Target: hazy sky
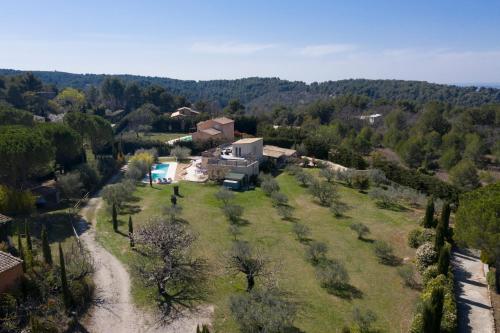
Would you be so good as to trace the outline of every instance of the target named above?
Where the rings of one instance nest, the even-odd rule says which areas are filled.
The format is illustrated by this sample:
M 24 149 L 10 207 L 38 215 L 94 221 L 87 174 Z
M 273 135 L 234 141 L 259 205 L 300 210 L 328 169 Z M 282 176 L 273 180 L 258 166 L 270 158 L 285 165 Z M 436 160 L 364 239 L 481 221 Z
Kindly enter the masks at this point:
M 276 0 L 188 1 L 144 1 L 70 0 L 61 1 L 18 0 L 0 2 L 0 67 L 30 70 L 55 70 L 82 73 L 127 73 L 199 80 L 255 76 L 276 77 L 310 82 L 351 78 L 387 78 L 423 80 L 444 83 L 500 82 L 500 1 L 463 0 L 403 1 L 366 0 L 322 1 L 309 0 L 297 1 Z

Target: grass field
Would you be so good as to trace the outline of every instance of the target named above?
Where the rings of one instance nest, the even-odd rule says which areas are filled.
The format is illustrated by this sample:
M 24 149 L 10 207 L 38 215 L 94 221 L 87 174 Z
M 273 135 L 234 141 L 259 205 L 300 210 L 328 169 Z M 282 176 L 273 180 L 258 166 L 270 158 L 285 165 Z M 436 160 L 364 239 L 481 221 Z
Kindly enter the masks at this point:
M 183 137 L 190 134 L 186 133 L 167 133 L 155 132 L 151 132 L 149 133 L 141 133 L 140 132 L 139 137 L 144 140 L 157 141 L 167 142 L 167 141 Z M 128 133 L 130 134 L 125 134 L 131 136 L 136 137 L 136 133 Z
M 293 293 L 301 305 L 301 312 L 294 325 L 303 332 L 333 332 L 352 322 L 352 311 L 355 306 L 374 311 L 378 317 L 377 326 L 385 331 L 394 332 L 408 331 L 418 293 L 403 286 L 396 268 L 379 264 L 373 253 L 373 244 L 369 241 L 360 241 L 348 227 L 351 222 L 357 221 L 368 225 L 372 232 L 368 238 L 390 242 L 400 258 L 413 256 L 413 250 L 406 246 L 406 234 L 417 225 L 415 213 L 411 211 L 399 212 L 379 209 L 367 195 L 343 186 L 338 186 L 342 200 L 350 206 L 345 217 L 337 219 L 332 216 L 328 209 L 317 205 L 306 189 L 299 186 L 292 176 L 283 174 L 277 177 L 282 192 L 289 197 L 289 203 L 295 208 L 294 217 L 311 228 L 311 239 L 326 242 L 329 246 L 328 257 L 342 260 L 348 269 L 352 285 L 362 292 L 361 298 L 347 300 L 328 294 L 318 283 L 314 269 L 305 258 L 306 245 L 297 241 L 292 231 L 293 222 L 282 221 L 271 202 L 260 189 L 236 194 L 236 201 L 245 208 L 243 217 L 249 223 L 241 228 L 242 233 L 239 238 L 248 241 L 254 246 L 259 248 L 273 261 L 281 287 Z M 180 186 L 183 197 L 177 201 L 183 208 L 182 216 L 199 236 L 195 248 L 199 254 L 207 259 L 211 267 L 210 290 L 209 302 L 215 305 L 214 326 L 216 332 L 237 332 L 238 328 L 229 311 L 228 302 L 231 294 L 245 291 L 244 277 L 228 275 L 224 268 L 224 255 L 231 247 L 232 237 L 228 231 L 228 223 L 220 211 L 220 203 L 213 197 L 219 187 L 213 185 L 182 182 Z M 120 215 L 122 234 L 113 233 L 108 212 L 103 208 L 98 214 L 98 240 L 109 250 L 129 266 L 137 255 L 131 250 L 126 237 L 128 214 Z M 160 213 L 163 206 L 170 205 L 171 186 L 151 188 L 143 186 L 136 190 L 137 201 L 132 203 L 132 210 L 141 208 L 140 212 L 133 214 L 135 227 L 145 222 L 152 216 Z M 133 275 L 133 299 L 142 307 L 151 306 L 154 290 L 147 290 L 138 278 Z

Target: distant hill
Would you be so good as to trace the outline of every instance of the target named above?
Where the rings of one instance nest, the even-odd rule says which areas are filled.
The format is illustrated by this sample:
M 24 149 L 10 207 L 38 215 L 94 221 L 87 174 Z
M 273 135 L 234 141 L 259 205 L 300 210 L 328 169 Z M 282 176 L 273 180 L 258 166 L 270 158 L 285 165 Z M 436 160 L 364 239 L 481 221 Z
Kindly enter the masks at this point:
M 489 103 L 500 103 L 500 89 L 488 87 L 446 85 L 430 83 L 423 81 L 383 80 L 352 79 L 309 84 L 299 81 L 289 81 L 276 78 L 261 78 L 255 77 L 231 80 L 217 80 L 203 81 L 181 80 L 167 78 L 120 74 L 115 76 L 127 82 L 136 82 L 141 85 L 155 84 L 165 87 L 173 93 L 185 96 L 192 101 L 204 100 L 217 102 L 224 107 L 230 99 L 238 99 L 251 109 L 267 110 L 277 105 L 296 107 L 320 99 L 349 94 L 356 95 L 362 95 L 377 99 L 398 100 L 409 100 L 419 103 L 424 103 L 430 101 L 440 101 L 463 106 L 477 106 Z M 54 84 L 59 87 L 73 87 L 83 89 L 90 85 L 99 85 L 107 75 L 103 74 L 77 74 L 54 71 L 31 71 L 46 84 Z M 8 69 L 0 69 L 0 75 L 18 75 L 24 71 Z

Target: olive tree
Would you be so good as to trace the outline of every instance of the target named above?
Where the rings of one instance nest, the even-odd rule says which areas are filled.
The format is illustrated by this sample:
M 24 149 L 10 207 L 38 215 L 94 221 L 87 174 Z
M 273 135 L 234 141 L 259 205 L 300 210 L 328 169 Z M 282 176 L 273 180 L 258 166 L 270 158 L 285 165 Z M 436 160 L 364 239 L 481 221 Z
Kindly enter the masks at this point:
M 184 310 L 193 308 L 197 303 L 205 298 L 205 285 L 207 274 L 207 265 L 204 259 L 193 256 L 192 249 L 196 239 L 195 235 L 187 229 L 185 224 L 173 222 L 156 217 L 152 219 L 145 225 L 139 228 L 134 234 L 135 245 L 144 255 L 139 257 L 135 268 L 147 286 L 155 287 L 158 293 L 158 303 L 162 321 L 167 322 L 177 318 L 183 314 Z
M 248 243 L 243 241 L 235 241 L 227 259 L 228 261 L 228 269 L 234 273 L 242 273 L 245 275 L 247 282 L 247 286 L 246 291 L 251 292 L 255 285 L 255 278 L 269 274 L 266 269 L 269 261 L 258 251 L 252 249 Z

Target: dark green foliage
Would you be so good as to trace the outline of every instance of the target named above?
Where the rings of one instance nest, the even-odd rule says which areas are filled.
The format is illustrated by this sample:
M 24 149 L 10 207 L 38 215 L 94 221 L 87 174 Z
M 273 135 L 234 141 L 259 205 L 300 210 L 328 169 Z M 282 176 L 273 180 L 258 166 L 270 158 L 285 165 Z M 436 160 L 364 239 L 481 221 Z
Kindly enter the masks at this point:
M 22 261 L 22 264 L 23 272 L 25 272 L 27 271 L 27 267 L 24 250 L 23 248 L 21 234 L 19 229 L 17 235 L 18 248 L 19 256 Z
M 375 254 L 379 260 L 379 262 L 386 265 L 390 265 L 395 266 L 399 264 L 400 264 L 400 258 L 396 257 L 394 254 L 394 250 L 392 246 L 384 241 L 376 241 L 374 246 L 374 250 Z
M 202 323 L 201 329 L 199 325 L 197 325 L 196 332 L 197 333 L 210 333 L 210 332 L 207 325 L 203 324 Z
M 42 249 L 44 261 L 48 265 L 52 266 L 53 262 L 52 257 L 47 228 L 43 224 L 41 233 Z
M 170 200 L 172 205 L 176 205 L 177 203 L 177 196 L 175 195 L 171 195 Z
M 448 273 L 449 266 L 450 262 L 450 255 L 451 257 L 450 250 L 450 245 L 446 245 L 441 247 L 441 249 L 439 253 L 438 266 L 438 273 L 441 274 L 447 275 Z
M 445 243 L 446 236 L 446 232 L 447 232 L 444 226 L 441 222 L 439 222 L 436 228 L 435 243 L 434 242 L 435 249 L 437 253 L 440 253 L 441 249 Z
M 243 332 L 284 332 L 291 327 L 294 320 L 297 314 L 297 306 L 288 294 L 276 288 L 256 289 L 248 293 L 234 295 L 230 299 L 230 309 L 238 324 Z
M 440 217 L 440 219 L 439 223 L 444 227 L 445 233 L 446 238 L 449 239 L 450 234 L 449 229 L 449 221 L 451 212 L 451 208 L 449 202 L 445 202 L 443 205 Z
M 179 189 L 179 185 L 174 185 L 173 190 L 174 188 L 174 195 L 176 196 L 180 196 Z
M 328 248 L 327 244 L 322 242 L 315 241 L 310 244 L 306 251 L 306 256 L 309 261 L 314 265 L 318 265 L 321 261 L 325 260 L 325 258 Z
M 27 248 L 30 254 L 33 250 L 33 245 L 32 243 L 30 230 L 28 221 L 26 219 L 25 221 L 25 232 Z
M 422 224 L 425 228 L 430 228 L 434 227 L 434 213 L 435 209 L 434 205 L 434 201 L 432 197 L 431 196 L 428 200 L 424 217 Z
M 128 232 L 130 243 L 130 247 L 134 248 L 133 247 L 135 246 L 134 241 L 134 233 L 132 217 L 130 216 L 129 215 L 128 226 Z
M 441 321 L 443 314 L 444 292 L 443 287 L 436 287 L 432 292 L 430 299 L 424 304 L 423 315 L 423 331 L 427 333 L 440 333 Z
M 64 258 L 64 255 L 61 244 L 60 242 L 58 246 L 59 250 L 60 270 L 60 274 L 62 293 L 64 305 L 66 309 L 66 311 L 69 311 L 71 306 L 71 295 L 69 290 L 67 277 L 66 272 L 66 266 Z
M 353 319 L 355 323 L 358 328 L 360 333 L 367 333 L 371 332 L 371 329 L 373 324 L 377 319 L 377 318 L 376 314 L 372 311 L 371 310 L 363 311 L 357 307 L 356 307 L 353 312 Z
M 117 211 L 116 205 L 114 202 L 112 205 L 112 219 L 113 229 L 116 233 L 118 229 Z
M 329 151 L 328 160 L 346 167 L 360 170 L 364 170 L 368 165 L 361 155 L 352 149 L 348 149 L 343 147 L 339 147 Z
M 356 232 L 358 239 L 363 239 L 366 235 L 370 233 L 370 229 L 365 225 L 362 223 L 353 223 L 349 225 L 349 227 L 350 229 Z

